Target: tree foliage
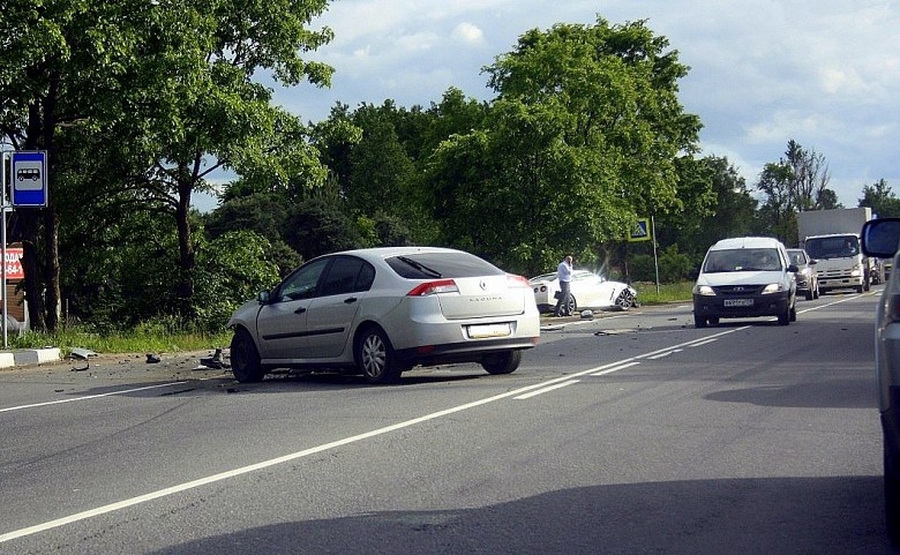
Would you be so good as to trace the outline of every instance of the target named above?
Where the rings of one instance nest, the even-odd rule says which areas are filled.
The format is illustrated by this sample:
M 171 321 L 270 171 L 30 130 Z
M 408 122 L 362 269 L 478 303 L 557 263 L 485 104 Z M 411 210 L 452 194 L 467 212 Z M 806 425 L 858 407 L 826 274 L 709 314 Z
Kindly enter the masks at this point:
M 566 252 L 590 252 L 603 241 L 618 240 L 638 214 L 656 210 L 663 211 L 678 205 L 676 159 L 680 154 L 695 151 L 700 119 L 684 112 L 677 98 L 677 81 L 687 73 L 664 38 L 656 36 L 641 22 L 613 26 L 600 17 L 594 26 L 559 24 L 547 31 L 534 30 L 524 33 L 513 52 L 500 56 L 485 71 L 497 95 L 481 127 L 440 144 L 429 169 L 436 210 L 445 224 L 442 236 L 446 242 L 475 250 L 522 272 L 542 271 Z M 498 226 L 472 225 L 479 222 L 504 222 Z

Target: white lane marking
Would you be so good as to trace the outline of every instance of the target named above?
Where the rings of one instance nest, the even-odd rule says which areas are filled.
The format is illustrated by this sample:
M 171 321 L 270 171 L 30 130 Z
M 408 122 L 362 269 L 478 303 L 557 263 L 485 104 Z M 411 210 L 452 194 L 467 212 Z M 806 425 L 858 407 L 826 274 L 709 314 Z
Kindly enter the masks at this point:
M 4 408 L 0 408 L 1 413 L 53 405 L 87 400 L 117 395 L 122 395 L 151 389 L 174 386 L 188 383 L 184 381 L 172 382 L 125 390 L 115 391 L 99 394 L 82 396 L 63 399 L 16 406 Z
M 619 371 L 630 367 L 635 366 L 640 364 L 640 362 L 634 361 L 628 363 L 617 365 L 611 368 L 590 374 L 592 376 L 598 377 Z
M 416 418 L 286 455 L 242 467 L 173 486 L 124 500 L 6 533 L 0 535 L 0 543 L 27 536 L 130 507 L 160 498 L 176 494 L 210 484 L 292 461 L 399 430 L 425 422 L 515 396 L 537 389 L 544 389 L 550 384 L 571 380 L 570 375 L 525 387 Z M 581 373 L 588 373 L 597 369 L 592 369 Z
M 584 375 L 605 375 L 640 363 L 635 360 L 642 359 L 677 348 L 684 347 L 710 338 L 701 338 L 670 347 L 581 371 L 574 374 L 553 379 L 447 409 L 402 422 L 293 453 L 151 492 L 145 494 L 24 528 L 0 534 L 0 543 L 35 534 L 76 522 L 99 516 L 217 482 L 247 474 L 399 430 L 432 420 L 508 398 L 516 397 L 535 390 L 543 390 L 554 384 L 563 383 Z M 751 325 L 726 330 L 710 337 L 715 338 L 748 329 Z M 113 392 L 105 395 L 118 394 L 123 392 Z
M 572 384 L 579 383 L 580 380 L 569 380 L 569 381 L 558 383 L 554 385 L 533 391 L 532 392 L 514 397 L 515 400 L 523 400 L 567 386 Z
M 667 357 L 673 354 L 678 353 L 683 351 L 683 349 L 673 349 L 647 358 L 651 360 L 655 360 Z M 697 345 L 692 345 L 695 346 Z
M 712 338 L 714 339 L 710 339 L 695 343 L 691 344 L 690 347 L 697 347 L 702 346 L 718 341 L 718 338 Z

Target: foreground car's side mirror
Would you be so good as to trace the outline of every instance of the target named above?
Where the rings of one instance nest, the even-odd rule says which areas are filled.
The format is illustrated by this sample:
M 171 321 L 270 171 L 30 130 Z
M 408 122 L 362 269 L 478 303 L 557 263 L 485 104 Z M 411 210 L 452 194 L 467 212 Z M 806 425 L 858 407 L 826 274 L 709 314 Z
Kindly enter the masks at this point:
M 266 304 L 269 302 L 270 296 L 269 291 L 262 291 L 257 294 L 257 299 L 260 304 Z
M 898 250 L 898 242 L 900 242 L 900 218 L 886 218 L 871 220 L 865 223 L 862 229 L 861 240 L 863 253 L 869 256 L 881 258 L 892 258 Z

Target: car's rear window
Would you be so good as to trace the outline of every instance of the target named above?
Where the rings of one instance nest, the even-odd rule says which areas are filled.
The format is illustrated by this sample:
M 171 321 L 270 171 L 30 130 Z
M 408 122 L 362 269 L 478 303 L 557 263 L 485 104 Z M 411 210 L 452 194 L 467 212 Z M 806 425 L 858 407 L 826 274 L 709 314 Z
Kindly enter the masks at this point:
M 501 269 L 474 255 L 462 252 L 454 253 L 433 253 L 417 253 L 386 258 L 387 264 L 400 276 L 409 279 L 461 278 L 505 274 Z

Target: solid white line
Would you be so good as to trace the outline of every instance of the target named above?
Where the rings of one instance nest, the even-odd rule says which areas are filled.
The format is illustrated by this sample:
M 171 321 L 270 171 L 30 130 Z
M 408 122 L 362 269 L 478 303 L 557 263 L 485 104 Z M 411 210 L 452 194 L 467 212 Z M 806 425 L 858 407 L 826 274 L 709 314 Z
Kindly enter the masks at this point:
M 649 357 L 649 359 L 654 360 L 664 358 L 676 353 L 682 352 L 684 350 L 679 348 L 680 349 L 675 349 Z
M 125 390 L 116 391 L 99 394 L 64 399 L 17 406 L 4 408 L 0 408 L 0 413 L 26 409 L 53 405 L 87 400 L 111 396 L 127 394 L 145 390 L 180 385 L 188 382 L 183 381 L 179 382 L 172 382 Z
M 267 468 L 392 432 L 445 416 L 477 407 L 503 399 L 519 395 L 526 391 L 547 387 L 547 384 L 569 379 L 569 376 L 544 382 L 447 409 L 343 439 L 321 445 L 297 452 L 184 483 L 106 505 L 0 535 L 0 543 L 45 531 L 83 520 L 109 513 L 213 483 Z
M 569 380 L 569 381 L 558 383 L 554 385 L 530 392 L 530 393 L 525 394 L 514 397 L 515 400 L 523 400 L 567 386 L 572 384 L 579 383 L 580 380 Z
M 639 364 L 636 360 L 645 358 L 708 339 L 704 338 L 691 341 L 642 355 L 610 363 L 501 394 L 454 407 L 388 426 L 293 453 L 162 489 L 124 500 L 6 533 L 0 535 L 0 543 L 27 536 L 116 511 L 213 483 L 247 474 L 399 430 L 432 420 L 508 398 L 521 396 L 528 392 L 537 390 L 541 392 L 549 390 L 550 386 L 556 384 L 560 387 L 578 382 L 572 378 L 587 375 L 600 376 Z M 45 403 L 51 404 L 126 393 L 126 390 L 68 400 Z M 750 325 L 732 329 L 710 336 L 716 338 L 750 328 Z M 154 387 L 163 387 L 187 382 L 175 382 L 131 390 L 137 391 Z
M 608 369 L 594 373 L 589 375 L 597 377 L 609 374 L 640 364 L 640 362 L 635 361 L 624 364 L 618 365 Z
M 710 339 L 695 343 L 691 344 L 690 347 L 697 347 L 702 346 L 718 341 L 718 338 L 713 338 L 711 339 Z

